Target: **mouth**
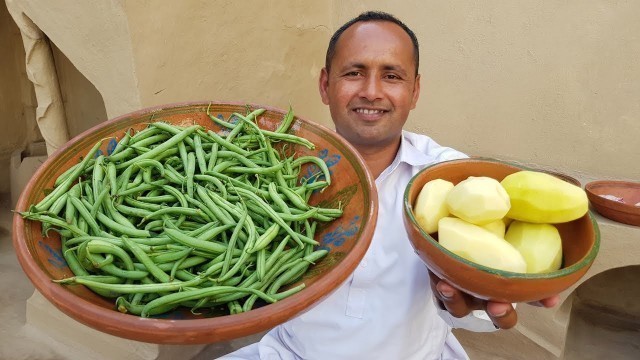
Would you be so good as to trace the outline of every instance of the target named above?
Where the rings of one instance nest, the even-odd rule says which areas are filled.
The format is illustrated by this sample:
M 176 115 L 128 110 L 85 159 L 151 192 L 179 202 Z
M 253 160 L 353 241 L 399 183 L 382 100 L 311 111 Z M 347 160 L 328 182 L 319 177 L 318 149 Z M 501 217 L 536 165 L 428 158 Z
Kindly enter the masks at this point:
M 377 109 L 357 108 L 353 110 L 358 114 L 369 115 L 373 115 L 382 114 L 388 112 L 385 110 Z
M 383 109 L 375 108 L 367 108 L 360 107 L 352 109 L 356 115 L 361 119 L 365 121 L 376 121 L 381 119 L 388 111 Z

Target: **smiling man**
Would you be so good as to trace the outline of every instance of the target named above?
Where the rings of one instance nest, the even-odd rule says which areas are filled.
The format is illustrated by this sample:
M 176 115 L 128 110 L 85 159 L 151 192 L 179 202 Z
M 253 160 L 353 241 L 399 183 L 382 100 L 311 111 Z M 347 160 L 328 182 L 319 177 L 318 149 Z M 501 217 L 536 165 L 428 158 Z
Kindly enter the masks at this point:
M 413 32 L 404 24 L 387 13 L 367 12 L 346 23 L 331 38 L 327 52 L 326 64 L 320 75 L 319 86 L 322 101 L 329 106 L 336 131 L 354 145 L 375 177 L 379 196 L 379 210 L 375 233 L 367 253 L 355 271 L 341 287 L 308 311 L 268 332 L 260 341 L 228 355 L 223 359 L 466 359 L 466 354 L 451 332 L 451 327 L 462 327 L 475 331 L 490 331 L 515 326 L 516 314 L 511 304 L 485 302 L 458 291 L 429 273 L 413 250 L 402 223 L 402 205 L 404 189 L 413 175 L 426 166 L 442 161 L 467 157 L 463 153 L 441 146 L 426 136 L 402 131 L 410 111 L 415 108 L 420 92 L 420 86 L 418 42 Z M 542 302 L 544 306 L 552 306 L 558 301 L 556 297 Z

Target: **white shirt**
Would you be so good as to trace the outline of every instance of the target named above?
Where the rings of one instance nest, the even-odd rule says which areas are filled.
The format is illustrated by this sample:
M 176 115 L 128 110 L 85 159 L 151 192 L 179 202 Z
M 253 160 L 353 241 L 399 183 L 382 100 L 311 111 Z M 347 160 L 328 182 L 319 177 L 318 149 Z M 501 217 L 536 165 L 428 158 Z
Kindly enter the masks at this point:
M 475 331 L 492 331 L 496 329 L 483 312 L 460 319 L 456 319 L 435 305 L 429 282 L 427 269 L 415 253 L 405 231 L 402 219 L 404 189 L 412 177 L 424 167 L 438 162 L 468 157 L 462 153 L 450 148 L 440 146 L 429 137 L 404 131 L 400 148 L 392 164 L 376 179 L 379 201 L 378 218 L 373 238 L 369 248 L 356 270 L 336 291 L 309 310 L 268 332 L 258 343 L 250 345 L 222 358 L 226 360 L 237 359 L 318 359 L 322 360 L 349 359 L 396 359 L 400 360 L 467 359 L 467 355 L 451 332 L 451 327 L 462 327 Z

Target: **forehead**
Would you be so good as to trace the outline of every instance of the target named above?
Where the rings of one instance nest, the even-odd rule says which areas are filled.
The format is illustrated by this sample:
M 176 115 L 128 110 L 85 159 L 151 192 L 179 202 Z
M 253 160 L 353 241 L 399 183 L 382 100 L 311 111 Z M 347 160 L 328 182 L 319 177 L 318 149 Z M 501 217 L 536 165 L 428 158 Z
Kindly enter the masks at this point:
M 414 71 L 415 67 L 414 60 L 414 51 L 413 44 L 410 37 L 401 27 L 394 23 L 386 21 L 370 21 L 366 22 L 359 22 L 346 29 L 339 39 L 336 45 L 336 51 L 331 65 L 343 66 L 347 63 L 355 62 L 364 63 L 381 62 L 383 61 L 392 63 L 395 65 L 404 67 L 408 71 Z

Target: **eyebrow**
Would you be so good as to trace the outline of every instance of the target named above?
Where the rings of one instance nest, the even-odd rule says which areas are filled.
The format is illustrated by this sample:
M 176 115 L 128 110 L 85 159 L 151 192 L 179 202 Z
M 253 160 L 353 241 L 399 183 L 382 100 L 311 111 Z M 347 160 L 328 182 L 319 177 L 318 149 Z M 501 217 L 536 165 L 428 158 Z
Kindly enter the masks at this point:
M 402 67 L 395 65 L 390 64 L 387 64 L 383 65 L 383 70 L 388 71 L 395 71 L 400 73 L 404 75 L 408 74 L 407 73 Z M 348 63 L 345 67 L 344 65 L 343 70 L 345 70 L 351 68 L 361 69 L 365 69 L 368 67 L 363 63 L 358 62 L 354 62 L 352 63 Z

